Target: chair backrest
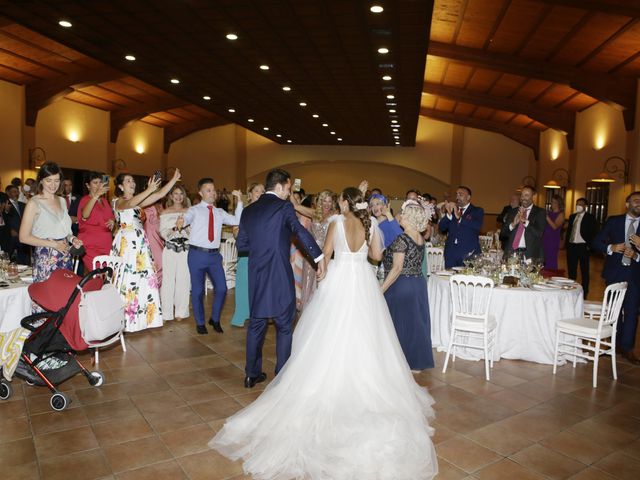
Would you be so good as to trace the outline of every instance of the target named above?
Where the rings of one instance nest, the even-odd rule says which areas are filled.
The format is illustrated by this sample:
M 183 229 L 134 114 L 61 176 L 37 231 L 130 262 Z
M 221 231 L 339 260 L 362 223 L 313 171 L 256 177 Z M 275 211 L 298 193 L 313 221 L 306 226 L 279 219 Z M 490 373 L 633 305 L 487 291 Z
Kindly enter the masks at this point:
M 444 269 L 444 249 L 440 247 L 426 247 L 427 261 L 427 269 L 429 274 L 438 272 Z
M 600 329 L 605 325 L 612 325 L 617 322 L 620 314 L 627 289 L 627 282 L 620 282 L 609 285 L 605 290 L 600 315 L 599 324 L 598 328 Z
M 482 250 L 487 250 L 487 251 L 491 249 L 493 245 L 493 235 L 489 234 L 485 235 L 481 235 L 479 236 L 479 240 L 481 247 Z
M 118 278 L 121 272 L 122 267 L 124 263 L 123 257 L 107 255 L 100 255 L 93 258 L 93 270 L 100 268 L 107 267 L 111 267 L 113 271 L 113 275 L 111 279 L 111 283 L 117 284 Z
M 453 310 L 452 308 L 453 317 L 460 316 L 475 318 L 487 320 L 494 284 L 493 280 L 485 277 L 469 275 L 454 275 L 450 277 L 450 287 Z
M 234 238 L 229 238 L 223 243 L 221 247 L 222 251 L 223 263 L 226 264 L 231 263 L 237 261 L 237 251 L 236 242 Z

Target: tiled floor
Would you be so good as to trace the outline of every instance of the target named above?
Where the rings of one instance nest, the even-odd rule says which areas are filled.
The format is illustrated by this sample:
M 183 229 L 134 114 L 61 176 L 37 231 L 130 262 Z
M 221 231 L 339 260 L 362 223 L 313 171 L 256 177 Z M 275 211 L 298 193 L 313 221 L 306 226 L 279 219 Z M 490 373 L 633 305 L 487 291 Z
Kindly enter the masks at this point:
M 13 381 L 16 392 L 10 401 L 0 402 L 0 462 L 3 479 L 195 479 L 243 479 L 242 467 L 207 449 L 207 443 L 227 417 L 258 396 L 260 387 L 250 391 L 243 389 L 244 331 L 227 326 L 233 307 L 233 295 L 229 295 L 224 314 L 225 335 L 195 336 L 192 321 L 168 324 L 161 329 L 127 336 L 128 353 L 124 354 L 119 346 L 101 354 L 101 366 L 107 381 L 101 388 L 92 388 L 79 375 L 62 387 L 73 401 L 69 410 L 56 414 L 49 409 L 49 395 L 44 389 L 26 386 L 19 380 Z M 482 364 L 457 360 L 444 376 L 438 368 L 416 375 L 417 382 L 427 386 L 437 402 L 434 440 L 439 457 L 440 479 L 558 479 L 595 480 L 640 478 L 640 369 L 619 359 L 619 381 L 611 381 L 609 363 L 604 361 L 597 391 L 591 388 L 591 365 L 563 366 L 554 378 L 550 366 L 505 360 L 496 363 L 490 384 L 484 381 Z M 271 330 L 265 350 L 268 357 L 274 359 L 273 334 Z M 602 293 L 602 284 L 595 285 L 593 299 Z M 437 365 L 442 366 L 442 354 L 437 354 Z M 266 363 L 271 377 L 273 362 Z

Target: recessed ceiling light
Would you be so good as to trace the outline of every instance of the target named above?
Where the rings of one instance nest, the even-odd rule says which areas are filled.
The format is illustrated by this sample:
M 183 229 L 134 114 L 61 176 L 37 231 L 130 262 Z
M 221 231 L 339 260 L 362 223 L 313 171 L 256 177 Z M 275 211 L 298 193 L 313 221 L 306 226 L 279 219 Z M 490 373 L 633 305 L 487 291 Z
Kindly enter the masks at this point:
M 397 104 L 398 103 L 393 103 L 387 102 L 386 105 L 389 106 L 396 106 Z
M 328 124 L 327 123 L 323 123 L 322 126 L 324 127 L 328 127 Z
M 132 55 L 126 55 L 125 58 L 126 60 L 131 61 L 135 61 L 136 59 L 136 57 Z
M 174 78 L 169 81 L 173 84 L 179 84 L 180 82 L 180 80 L 175 78 Z
M 206 95 L 202 97 L 204 98 L 203 99 L 208 101 L 211 100 L 211 97 L 207 95 Z
M 315 118 L 319 118 L 319 115 L 317 114 L 313 114 L 312 117 Z
M 233 108 L 229 108 L 228 111 L 230 113 L 234 113 L 237 111 Z
M 382 47 L 377 50 L 379 54 L 387 54 L 389 51 L 389 49 L 385 47 Z
M 391 120 L 391 123 L 395 124 L 399 121 L 396 120 Z
M 396 97 L 393 95 L 387 95 L 386 98 L 389 99 L 393 99 Z
M 394 132 L 398 132 L 400 130 L 398 128 L 394 128 L 392 129 Z
M 398 135 L 394 135 L 395 140 L 396 139 L 399 139 L 401 137 Z
M 395 145 L 400 145 L 400 143 L 401 142 L 397 141 L 396 140 Z
M 298 104 L 302 107 L 306 107 L 307 105 L 308 104 L 304 102 L 301 102 Z
M 66 20 L 61 20 L 58 22 L 60 26 L 67 28 L 69 28 L 73 25 L 72 24 L 70 21 Z
M 382 6 L 378 5 L 374 5 L 370 7 L 370 11 L 373 13 L 380 13 L 384 11 L 384 9 Z
M 265 131 L 269 131 L 269 127 L 265 127 L 267 126 L 263 127 L 264 132 Z
M 291 87 L 288 86 L 284 86 L 283 85 L 282 90 L 287 92 L 291 91 Z
M 342 141 L 343 139 L 340 137 L 337 138 L 338 141 Z
M 385 81 L 389 81 L 392 80 L 392 77 L 388 75 L 386 75 L 381 78 Z
M 288 143 L 292 143 L 292 140 L 288 139 L 287 142 Z
M 237 40 L 238 38 L 237 34 L 233 33 L 230 33 L 226 35 L 226 38 L 229 40 Z
M 331 135 L 335 135 L 337 133 L 335 131 L 331 131 L 330 133 Z
M 270 67 L 268 65 L 264 64 L 259 66 L 260 69 L 266 71 L 267 69 L 268 71 Z
M 283 136 L 280 134 L 276 134 L 276 137 L 280 138 Z
M 248 121 L 249 123 L 253 123 L 254 121 L 254 119 L 253 118 L 249 118 Z

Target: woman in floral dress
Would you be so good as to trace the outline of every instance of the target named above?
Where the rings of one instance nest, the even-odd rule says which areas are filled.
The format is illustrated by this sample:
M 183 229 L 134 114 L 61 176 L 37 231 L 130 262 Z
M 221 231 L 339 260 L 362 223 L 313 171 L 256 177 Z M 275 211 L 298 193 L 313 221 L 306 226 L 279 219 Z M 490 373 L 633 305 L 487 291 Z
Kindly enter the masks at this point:
M 118 288 L 125 302 L 125 331 L 132 332 L 163 325 L 157 272 L 153 263 L 149 244 L 144 228 L 143 208 L 152 205 L 169 192 L 180 178 L 180 172 L 176 169 L 173 177 L 164 187 L 160 188 L 161 179 L 154 176 L 150 178 L 146 190 L 135 196 L 136 183 L 130 174 L 120 174 L 115 180 L 116 192 L 118 196 L 114 201 L 114 207 L 118 229 L 112 245 L 111 255 L 118 256 L 124 259 L 123 269 L 118 279 Z

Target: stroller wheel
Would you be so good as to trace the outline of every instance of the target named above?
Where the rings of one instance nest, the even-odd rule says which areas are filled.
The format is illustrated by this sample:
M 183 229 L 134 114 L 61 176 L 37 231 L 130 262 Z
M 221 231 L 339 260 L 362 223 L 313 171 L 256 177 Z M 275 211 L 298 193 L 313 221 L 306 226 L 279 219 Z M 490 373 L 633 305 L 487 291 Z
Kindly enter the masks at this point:
M 102 373 L 98 371 L 91 371 L 89 377 L 88 377 L 90 385 L 94 387 L 99 387 L 103 385 L 104 381 L 104 377 Z
M 70 401 L 67 396 L 63 393 L 57 393 L 52 395 L 50 399 L 50 405 L 53 410 L 57 411 L 61 411 L 65 409 L 68 405 Z
M 0 382 L 0 399 L 5 400 L 11 397 L 12 393 L 12 389 L 11 385 L 3 380 L 3 381 Z

